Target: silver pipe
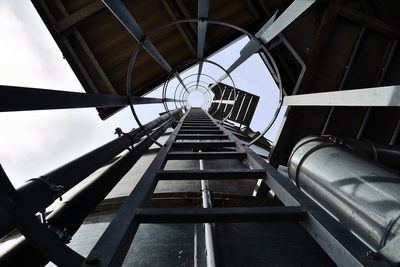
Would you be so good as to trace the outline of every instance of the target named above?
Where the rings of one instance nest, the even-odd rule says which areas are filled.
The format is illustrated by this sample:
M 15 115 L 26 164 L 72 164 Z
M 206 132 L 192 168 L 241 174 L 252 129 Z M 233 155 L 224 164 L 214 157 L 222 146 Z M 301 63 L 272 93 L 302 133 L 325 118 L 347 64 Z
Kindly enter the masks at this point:
M 213 234 L 214 232 L 214 224 L 210 223 L 204 223 L 205 235 L 206 255 L 207 263 L 207 267 L 215 267 L 216 265 L 215 257 L 214 242 Z M 203 209 L 204 208 L 212 208 L 212 206 L 211 197 L 207 180 L 201 180 L 202 200 Z M 200 170 L 204 170 L 204 162 L 203 160 L 199 160 Z
M 344 226 L 374 250 L 380 249 L 400 234 L 400 174 L 375 163 L 359 157 L 342 145 L 340 140 L 325 136 L 320 137 L 313 136 L 302 139 L 295 147 L 289 160 L 289 173 L 291 180 Z

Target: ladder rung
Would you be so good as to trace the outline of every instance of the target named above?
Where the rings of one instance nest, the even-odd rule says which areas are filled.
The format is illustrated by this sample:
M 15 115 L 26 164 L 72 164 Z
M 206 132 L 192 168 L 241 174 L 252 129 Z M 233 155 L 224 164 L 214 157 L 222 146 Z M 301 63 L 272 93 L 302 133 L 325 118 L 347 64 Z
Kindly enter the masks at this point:
M 206 120 L 186 120 L 183 122 L 196 122 L 194 123 L 199 122 L 212 122 L 212 120 L 208 119 L 204 119 Z
M 181 130 L 180 129 L 179 134 L 221 134 L 224 132 L 220 130 Z
M 215 125 L 215 123 L 211 121 L 198 121 L 194 122 L 190 121 L 183 121 L 182 125 L 183 123 L 183 125 L 188 124 L 203 125 L 201 124 L 210 125 Z
M 219 130 L 219 127 L 215 126 L 189 126 L 181 125 L 183 126 L 179 129 L 197 130 L 195 129 L 204 130 Z
M 224 222 L 273 222 L 296 221 L 300 221 L 305 213 L 305 209 L 301 206 L 283 206 L 281 207 L 240 207 L 218 208 L 141 208 L 136 211 L 138 218 L 141 223 L 191 223 Z
M 167 159 L 242 159 L 246 158 L 246 153 L 242 152 L 171 152 L 167 154 Z
M 200 123 L 202 124 L 198 123 L 200 124 L 188 123 L 184 123 L 183 122 L 182 127 L 198 127 L 196 128 L 203 127 L 216 127 L 216 125 L 214 124 L 206 124 Z
M 185 148 L 204 149 L 208 149 L 226 147 L 235 147 L 236 143 L 232 141 L 221 141 L 201 142 L 191 142 L 187 141 L 189 142 L 175 142 L 171 145 L 175 148 Z
M 158 180 L 226 180 L 249 179 L 261 179 L 265 178 L 266 174 L 265 170 L 261 169 L 260 170 L 254 169 L 208 169 L 204 170 L 163 170 L 158 172 L 157 177 Z
M 178 134 L 176 137 L 176 139 L 193 140 L 201 140 L 218 139 L 227 139 L 230 138 L 226 135 L 218 135 L 202 134 L 198 135 L 192 134 Z

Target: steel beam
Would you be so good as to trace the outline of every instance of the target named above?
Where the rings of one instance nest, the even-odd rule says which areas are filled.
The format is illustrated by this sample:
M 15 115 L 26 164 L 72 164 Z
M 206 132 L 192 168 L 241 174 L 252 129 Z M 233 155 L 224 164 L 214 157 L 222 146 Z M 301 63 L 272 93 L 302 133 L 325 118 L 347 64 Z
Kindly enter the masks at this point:
M 225 74 L 224 74 L 209 88 L 212 88 L 221 82 L 229 76 L 227 75 L 231 73 L 248 59 L 255 53 L 259 51 L 261 47 L 260 46 L 257 42 L 253 40 L 249 40 L 249 42 L 241 49 L 239 58 L 233 63 L 228 68 Z M 277 14 L 277 11 L 263 26 L 256 34 L 255 37 L 260 38 L 261 34 L 274 22 Z
M 107 95 L 99 94 L 90 94 L 75 92 L 53 90 L 36 88 L 9 86 L 0 85 L 0 112 L 11 111 L 37 110 L 62 109 L 96 107 L 107 107 L 124 106 L 129 105 L 129 101 L 132 105 L 144 104 L 163 103 L 164 101 L 169 102 L 173 102 L 173 99 L 164 99 L 132 96 L 130 102 L 126 96 Z
M 317 0 L 296 0 L 275 20 L 277 13 L 272 16 L 255 35 L 258 38 L 265 44 L 269 42 L 280 33 L 289 25 L 310 7 Z M 254 40 L 250 40 L 246 45 L 240 52 L 240 57 L 228 68 L 227 72 L 230 73 L 234 70 L 249 58 L 261 48 Z M 211 88 L 215 86 L 229 76 L 225 74 L 215 82 L 211 87 Z
M 128 153 L 119 159 L 93 181 L 77 191 L 68 199 L 64 201 L 60 207 L 51 213 L 47 219 L 47 224 L 60 229 L 67 229 L 68 234 L 73 236 L 82 224 L 84 220 L 87 216 L 107 195 L 149 148 L 153 144 L 153 140 L 157 140 L 173 122 L 173 120 L 169 120 L 160 127 L 156 131 L 135 147 L 135 153 Z M 3 251 L 0 260 L 0 266 L 44 266 L 50 261 L 36 250 L 31 242 L 25 238 L 20 238 L 17 242 L 7 248 L 7 251 Z
M 197 58 L 198 60 L 202 60 L 204 56 L 205 45 L 207 26 L 207 22 L 203 21 L 199 21 L 197 30 L 198 34 L 197 39 Z M 205 20 L 208 18 L 209 6 L 209 1 L 207 0 L 198 0 L 198 18 L 201 19 Z M 199 84 L 203 66 L 203 61 L 199 61 L 199 64 L 197 80 L 197 85 Z
M 379 87 L 360 89 L 338 91 L 308 94 L 287 96 L 283 98 L 283 106 L 381 106 L 385 107 L 392 106 L 400 106 L 400 86 L 386 86 L 384 87 Z
M 198 59 L 202 59 L 203 57 L 205 45 L 206 33 L 207 27 L 207 23 L 201 20 L 198 24 L 198 38 L 197 53 L 197 57 Z M 208 19 L 209 5 L 209 1 L 207 0 L 198 0 L 198 18 L 204 20 Z
M 32 214 L 42 211 L 52 203 L 65 192 L 67 191 L 87 177 L 96 170 L 103 166 L 119 154 L 125 149 L 137 142 L 148 132 L 161 125 L 169 119 L 169 114 L 164 115 L 144 125 L 144 129 L 136 129 L 78 158 L 53 171 L 46 174 L 39 178 L 28 180 L 24 185 L 17 189 L 20 198 L 25 201 L 26 209 Z M 2 237 L 10 232 L 15 226 L 11 217 L 0 205 L 0 237 Z M 174 109 L 173 114 L 176 114 L 178 111 Z
M 144 49 L 152 56 L 154 60 L 164 68 L 168 73 L 172 73 L 173 71 L 172 67 L 168 63 L 149 39 L 148 40 L 143 31 L 138 23 L 134 18 L 129 11 L 122 2 L 121 0 L 102 0 L 104 3 L 120 22 L 139 43 L 142 43 Z M 180 76 L 178 72 L 173 73 L 186 90 L 187 92 L 187 89 Z
M 268 43 L 270 41 L 285 29 L 289 25 L 308 9 L 310 6 L 316 2 L 316 0 L 295 0 L 276 20 L 276 21 L 269 26 L 260 36 L 260 38 L 264 43 Z

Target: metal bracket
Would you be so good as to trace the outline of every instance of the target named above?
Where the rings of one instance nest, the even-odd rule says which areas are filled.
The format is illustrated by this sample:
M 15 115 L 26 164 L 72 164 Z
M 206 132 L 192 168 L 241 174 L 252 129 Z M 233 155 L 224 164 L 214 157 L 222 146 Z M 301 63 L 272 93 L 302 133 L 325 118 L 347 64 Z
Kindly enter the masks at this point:
M 62 195 L 64 192 L 64 186 L 62 185 L 56 185 L 52 183 L 51 183 L 45 179 L 47 177 L 42 177 L 44 178 L 34 178 L 27 180 L 30 181 L 38 181 L 44 183 L 49 187 L 52 192 L 54 192 L 55 199 L 59 198 L 60 201 L 62 201 Z
M 72 237 L 68 233 L 68 232 L 67 228 L 61 229 L 55 226 L 51 225 L 47 225 L 48 229 L 56 234 L 60 239 L 61 240 L 66 244 L 70 243 Z
M 63 243 L 68 239 L 66 233 L 60 236 L 64 242 L 63 242 L 55 236 L 49 230 L 49 225 L 45 225 L 38 221 L 35 215 L 26 211 L 25 206 L 18 193 L 13 186 L 1 166 L 0 167 L 0 204 L 13 218 L 18 229 L 35 248 L 39 252 L 44 256 L 59 266 L 71 267 L 80 266 L 84 260 L 82 256 L 67 246 Z M 51 187 L 50 188 L 60 191 L 60 186 L 52 187 L 47 181 L 37 178 Z
M 129 150 L 127 151 L 133 152 L 134 150 L 134 141 L 131 135 L 127 134 L 128 133 L 123 132 L 121 128 L 117 127 L 114 134 L 116 134 L 119 136 L 117 137 L 128 136 L 130 138 L 131 142 L 131 143 L 130 147 L 126 148 Z M 141 129 L 143 127 L 142 125 Z

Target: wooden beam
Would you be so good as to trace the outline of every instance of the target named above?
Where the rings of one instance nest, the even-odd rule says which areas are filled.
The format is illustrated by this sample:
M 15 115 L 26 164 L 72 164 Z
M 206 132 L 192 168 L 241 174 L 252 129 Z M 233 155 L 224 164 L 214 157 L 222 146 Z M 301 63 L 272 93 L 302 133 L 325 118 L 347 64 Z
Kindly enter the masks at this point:
M 321 112 L 321 108 L 316 108 L 289 107 L 278 133 L 278 137 L 271 149 L 269 156 L 269 161 L 272 166 L 276 167 L 280 164 L 287 165 L 287 158 L 296 142 L 301 138 L 307 135 L 314 134 L 320 130 L 319 122 L 323 123 L 321 116 L 325 115 L 322 113 L 315 112 L 315 108 Z M 305 60 L 307 69 L 306 70 L 298 91 L 300 93 L 305 90 L 310 89 L 314 80 L 315 76 L 318 71 L 322 54 L 328 43 L 329 38 L 336 22 L 337 17 L 338 1 L 334 2 L 329 2 L 324 12 L 316 34 L 313 40 L 308 58 Z M 299 127 L 299 120 L 304 118 L 311 114 L 314 116 L 318 116 L 313 125 L 309 124 L 301 124 Z
M 110 93 L 114 94 L 118 94 L 112 84 L 105 72 L 103 70 L 99 63 L 95 57 L 91 50 L 82 36 L 77 30 L 74 30 L 74 33 L 81 46 L 83 50 L 86 54 L 91 63 L 103 82 Z
M 177 28 L 188 47 L 191 53 L 192 53 L 195 57 L 196 53 L 193 36 L 192 36 L 184 29 L 183 25 L 179 24 L 176 24 Z M 167 0 L 162 0 L 162 5 L 163 3 L 164 7 L 171 18 L 172 20 L 176 20 L 178 19 L 169 3 L 168 4 Z
M 264 21 L 267 17 L 265 13 L 261 10 L 258 9 L 254 4 L 252 0 L 245 0 L 245 3 L 248 8 L 251 12 L 255 18 L 255 20 L 260 19 L 258 18 L 263 18 Z
M 315 75 L 319 68 L 321 56 L 324 51 L 336 22 L 337 18 L 337 7 L 334 3 L 330 3 L 325 10 L 318 29 L 314 39 L 312 43 L 309 55 L 306 61 L 306 69 L 302 83 L 299 89 L 299 91 L 304 88 L 308 88 L 313 81 Z
M 88 5 L 71 14 L 57 22 L 55 26 L 56 30 L 61 34 L 63 34 L 69 30 L 74 28 L 80 23 L 92 15 L 106 8 L 102 1 L 98 0 L 95 1 L 95 2 Z
M 105 73 L 101 67 L 99 63 L 95 57 L 84 39 L 78 30 L 74 29 L 73 33 L 77 39 L 83 50 L 87 56 L 89 60 L 92 65 L 107 89 L 111 94 L 118 94 Z M 54 0 L 55 3 L 64 17 L 69 17 L 69 15 L 63 4 L 62 4 L 60 0 Z
M 64 36 L 60 36 L 59 40 L 55 33 L 53 28 L 47 23 L 46 23 L 49 30 L 53 36 L 59 44 L 65 47 L 69 54 L 69 60 L 74 62 L 75 63 L 77 68 L 73 66 L 71 66 L 76 72 L 78 68 L 80 72 L 81 73 L 77 73 L 78 76 L 82 75 L 82 77 L 85 81 L 92 92 L 96 93 L 100 93 L 97 87 L 83 65 L 68 39 Z M 52 14 L 44 0 L 38 0 L 38 3 L 42 8 L 46 14 L 49 19 L 51 24 L 53 25 L 56 23 L 55 19 Z
M 346 8 L 340 8 L 339 11 L 339 15 L 347 19 L 351 20 L 368 28 L 388 36 L 396 38 L 400 38 L 400 29 L 396 28 L 391 25 L 372 17 L 360 12 Z
M 183 15 L 184 18 L 191 18 L 193 17 L 189 12 L 185 5 L 184 4 L 181 0 L 176 0 L 176 3 L 179 10 Z M 197 33 L 197 26 L 196 28 L 195 23 L 189 23 L 194 33 Z

